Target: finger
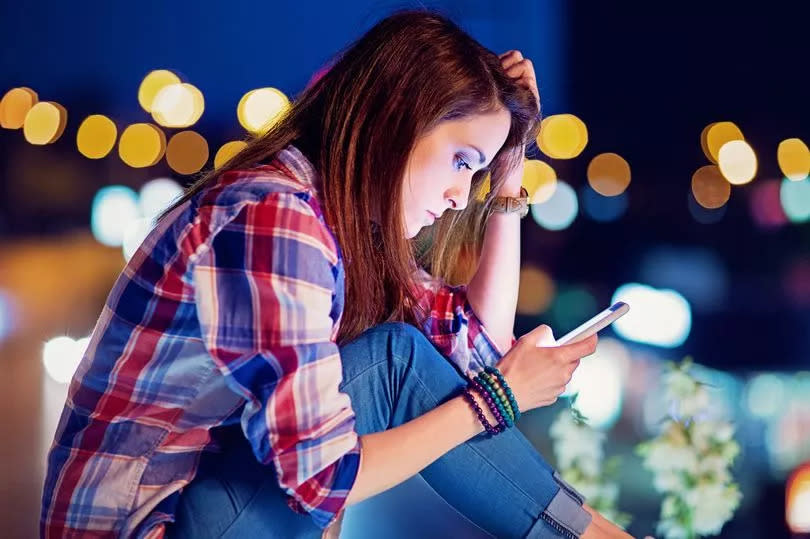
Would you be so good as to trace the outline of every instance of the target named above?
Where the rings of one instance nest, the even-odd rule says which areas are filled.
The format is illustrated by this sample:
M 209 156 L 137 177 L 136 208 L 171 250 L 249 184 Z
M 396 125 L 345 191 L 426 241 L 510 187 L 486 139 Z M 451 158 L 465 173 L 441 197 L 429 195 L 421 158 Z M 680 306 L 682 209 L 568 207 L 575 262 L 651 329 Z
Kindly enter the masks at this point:
M 520 62 L 524 59 L 522 53 L 516 50 L 512 50 L 500 56 L 501 65 L 504 70 L 507 70 L 514 65 Z
M 598 339 L 597 335 L 592 335 L 586 339 L 570 344 L 563 345 L 558 347 L 560 353 L 570 361 L 574 361 L 588 356 L 594 353 Z
M 538 326 L 528 333 L 522 336 L 520 340 L 524 340 L 534 346 L 556 346 L 556 341 L 553 335 L 552 329 L 547 325 L 543 324 L 543 325 Z
M 533 65 L 530 59 L 524 59 L 513 64 L 509 67 L 505 69 L 505 73 L 509 76 L 515 78 L 524 78 L 534 80 L 536 79 L 535 72 Z

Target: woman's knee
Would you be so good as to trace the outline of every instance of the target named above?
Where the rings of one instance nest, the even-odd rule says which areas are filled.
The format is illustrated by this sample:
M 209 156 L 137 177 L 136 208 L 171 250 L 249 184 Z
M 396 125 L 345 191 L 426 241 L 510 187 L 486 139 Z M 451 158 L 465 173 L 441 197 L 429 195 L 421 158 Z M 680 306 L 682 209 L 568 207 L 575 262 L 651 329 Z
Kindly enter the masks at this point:
M 359 373 L 373 366 L 384 366 L 394 360 L 402 360 L 417 356 L 421 358 L 440 355 L 423 333 L 413 325 L 402 322 L 387 322 L 371 327 L 351 341 L 341 346 L 340 350 L 343 366 L 344 379 L 351 379 Z

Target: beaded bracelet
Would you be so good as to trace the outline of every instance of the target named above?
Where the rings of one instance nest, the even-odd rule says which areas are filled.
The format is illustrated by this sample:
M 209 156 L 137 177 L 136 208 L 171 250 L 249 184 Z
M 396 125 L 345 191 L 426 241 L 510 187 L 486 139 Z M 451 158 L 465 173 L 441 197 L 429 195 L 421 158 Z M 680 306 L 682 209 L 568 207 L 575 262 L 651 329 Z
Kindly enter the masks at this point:
M 492 403 L 487 402 L 490 406 L 494 406 L 502 415 L 507 428 L 511 428 L 514 423 L 510 415 L 506 411 L 500 401 L 494 388 L 493 389 L 488 380 L 480 376 L 476 376 L 476 382 L 481 385 L 492 401 Z
M 495 375 L 502 386 L 507 397 L 515 414 L 515 421 L 521 417 L 521 413 L 514 395 L 512 391 L 499 369 L 491 366 L 485 367 L 485 372 Z
M 499 427 L 503 431 L 510 427 L 505 411 L 500 410 L 492 396 L 485 387 L 480 384 L 477 380 L 471 380 L 469 385 L 476 389 L 485 401 L 498 422 Z
M 486 418 L 481 408 L 476 401 L 469 389 L 470 388 L 464 388 L 463 395 L 476 412 L 479 420 L 484 427 L 487 433 L 493 436 L 499 434 L 501 431 L 491 425 Z
M 487 380 L 494 390 L 502 405 L 513 421 L 515 420 L 516 415 L 512 409 L 511 404 L 504 391 L 504 389 L 496 377 L 486 373 L 480 373 L 480 376 Z

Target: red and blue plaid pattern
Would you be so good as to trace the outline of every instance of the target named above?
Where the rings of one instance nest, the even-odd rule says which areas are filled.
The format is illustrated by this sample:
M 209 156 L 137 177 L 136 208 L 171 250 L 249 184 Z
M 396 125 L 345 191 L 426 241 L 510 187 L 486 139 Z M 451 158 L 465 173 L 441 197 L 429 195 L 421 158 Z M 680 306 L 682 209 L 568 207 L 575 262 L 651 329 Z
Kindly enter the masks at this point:
M 361 449 L 349 397 L 337 389 L 342 378 L 340 353 L 335 343 L 344 304 L 344 266 L 336 240 L 324 220 L 318 201 L 313 167 L 294 146 L 287 147 L 269 164 L 223 174 L 217 183 L 174 210 L 155 227 L 121 273 L 105 304 L 85 355 L 73 379 L 48 458 L 40 530 L 44 537 L 92 537 L 111 536 L 162 537 L 182 488 L 193 479 L 202 450 L 216 450 L 215 428 L 239 422 L 259 461 L 274 468 L 292 509 L 309 513 L 319 527 L 329 526 L 343 507 L 358 470 Z M 466 374 L 497 362 L 501 355 L 466 301 L 465 287 L 448 287 L 421 271 L 422 305 L 430 314 L 422 329 L 440 351 Z

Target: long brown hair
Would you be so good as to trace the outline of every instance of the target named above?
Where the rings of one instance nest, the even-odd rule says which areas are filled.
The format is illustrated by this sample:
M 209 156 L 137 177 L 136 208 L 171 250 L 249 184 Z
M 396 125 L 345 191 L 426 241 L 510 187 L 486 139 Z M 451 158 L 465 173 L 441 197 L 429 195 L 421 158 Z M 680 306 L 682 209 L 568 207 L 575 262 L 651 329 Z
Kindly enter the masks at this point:
M 190 187 L 178 204 L 193 196 L 227 170 L 246 168 L 267 160 L 290 143 L 294 145 L 313 163 L 320 176 L 319 190 L 326 220 L 335 234 L 346 264 L 346 298 L 338 342 L 348 341 L 372 325 L 388 321 L 404 321 L 419 324 L 424 313 L 418 312 L 413 270 L 417 262 L 430 266 L 434 275 L 448 279 L 457 274 L 460 253 L 477 260 L 491 198 L 513 166 L 507 152 L 533 138 L 537 128 L 538 111 L 533 95 L 506 76 L 496 55 L 477 42 L 446 17 L 433 12 L 407 10 L 386 17 L 339 55 L 329 70 L 295 99 L 292 108 L 268 133 L 256 139 L 219 169 L 210 172 Z M 423 233 L 413 242 L 405 238 L 400 197 L 408 158 L 418 138 L 440 122 L 495 110 L 503 106 L 511 112 L 511 127 L 504 146 L 490 164 L 491 194 L 482 202 L 476 199 L 488 171 L 479 171 L 473 178 L 470 201 L 465 211 L 446 213 L 431 229 L 429 246 L 417 256 L 415 245 L 426 238 Z

